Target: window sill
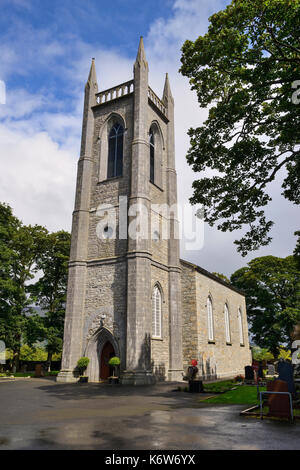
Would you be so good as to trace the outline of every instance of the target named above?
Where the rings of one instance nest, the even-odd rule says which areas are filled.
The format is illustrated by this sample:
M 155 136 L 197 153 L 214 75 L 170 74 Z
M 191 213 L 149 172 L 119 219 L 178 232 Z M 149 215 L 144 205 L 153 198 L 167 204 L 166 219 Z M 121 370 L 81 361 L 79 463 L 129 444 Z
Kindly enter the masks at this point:
M 162 192 L 164 192 L 164 190 L 159 186 L 150 180 L 149 181 L 150 183 Z
M 122 174 L 121 176 L 119 176 L 108 178 L 104 180 L 98 181 L 97 185 L 98 184 L 107 183 L 113 181 L 118 180 L 124 177 L 123 176 Z
M 232 343 L 230 342 L 226 342 L 226 345 L 231 346 L 232 346 Z
M 163 341 L 163 338 L 155 337 L 151 337 L 151 340 L 159 341 Z
M 240 343 L 240 347 L 245 347 L 245 344 Z
M 215 344 L 216 343 L 215 340 L 208 340 L 208 344 Z

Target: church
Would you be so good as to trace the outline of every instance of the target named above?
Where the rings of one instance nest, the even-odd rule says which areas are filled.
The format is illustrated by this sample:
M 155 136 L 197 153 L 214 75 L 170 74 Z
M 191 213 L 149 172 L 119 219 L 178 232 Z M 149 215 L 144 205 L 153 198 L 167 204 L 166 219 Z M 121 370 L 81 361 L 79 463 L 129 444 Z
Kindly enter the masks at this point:
M 107 379 L 112 373 L 108 363 L 110 357 L 120 357 L 120 377 L 123 384 L 152 384 L 158 381 L 180 381 L 192 358 L 198 361 L 199 375 L 204 379 L 225 378 L 244 373 L 244 366 L 251 364 L 245 298 L 241 292 L 199 266 L 180 259 L 179 249 L 177 203 L 177 178 L 175 164 L 174 125 L 174 102 L 167 74 L 162 97 L 158 97 L 148 84 L 148 68 L 143 41 L 141 37 L 131 80 L 103 91 L 98 91 L 94 58 L 85 89 L 81 149 L 78 166 L 75 205 L 73 216 L 62 364 L 62 368 L 57 378 L 58 382 L 77 382 L 76 365 L 79 358 L 84 356 L 90 359 L 86 373 L 91 383 Z M 173 209 L 160 211 L 160 207 Z

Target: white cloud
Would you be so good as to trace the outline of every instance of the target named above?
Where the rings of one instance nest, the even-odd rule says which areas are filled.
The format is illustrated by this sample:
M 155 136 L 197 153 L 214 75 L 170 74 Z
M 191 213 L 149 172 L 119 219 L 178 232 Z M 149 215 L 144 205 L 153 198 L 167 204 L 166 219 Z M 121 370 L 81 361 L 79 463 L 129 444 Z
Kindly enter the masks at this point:
M 6 105 L 0 107 L 0 119 L 7 118 L 19 119 L 27 116 L 38 110 L 42 107 L 45 107 L 49 106 L 49 102 L 44 95 L 36 94 L 32 94 L 23 89 L 18 89 L 10 90 L 10 88 L 6 88 Z
M 37 133 L 31 136 L 16 130 L 11 131 L 6 126 L 0 125 L 1 159 L 0 186 L 0 201 L 9 203 L 13 208 L 16 215 L 26 223 L 46 225 L 50 230 L 58 230 L 62 228 L 71 229 L 71 211 L 70 203 L 74 197 L 76 177 L 76 161 L 72 153 L 62 149 L 51 139 L 47 133 Z

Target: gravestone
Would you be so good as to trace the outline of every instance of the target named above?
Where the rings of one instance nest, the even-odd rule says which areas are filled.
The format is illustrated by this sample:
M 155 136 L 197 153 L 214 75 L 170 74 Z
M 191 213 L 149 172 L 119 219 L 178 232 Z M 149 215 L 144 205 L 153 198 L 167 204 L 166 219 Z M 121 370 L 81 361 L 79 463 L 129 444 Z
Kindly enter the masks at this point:
M 278 372 L 279 376 L 278 378 L 279 380 L 287 382 L 288 387 L 288 391 L 293 394 L 295 394 L 294 373 L 293 365 L 291 363 L 283 361 L 281 363 L 281 360 L 278 364 Z
M 290 403 L 288 395 L 280 395 L 272 394 L 268 396 L 268 402 L 267 402 L 269 409 L 268 415 L 270 416 L 284 418 L 291 418 L 290 411 Z M 288 392 L 288 386 L 287 382 L 277 379 L 279 380 L 272 381 L 267 383 L 267 391 L 282 392 Z
M 44 375 L 42 364 L 36 364 L 35 368 L 35 372 L 34 377 L 36 378 L 43 377 Z
M 262 380 L 264 376 L 263 373 L 263 365 L 261 361 L 259 363 L 258 370 L 257 375 L 258 373 L 258 378 L 262 378 Z
M 258 378 L 259 362 L 255 360 L 253 360 L 252 363 L 252 368 L 254 372 L 254 379 L 257 383 Z
M 276 373 L 274 364 L 268 364 L 267 368 L 268 367 L 267 375 L 269 375 L 274 376 Z
M 253 381 L 254 379 L 254 372 L 251 366 L 245 366 L 245 380 L 248 381 Z

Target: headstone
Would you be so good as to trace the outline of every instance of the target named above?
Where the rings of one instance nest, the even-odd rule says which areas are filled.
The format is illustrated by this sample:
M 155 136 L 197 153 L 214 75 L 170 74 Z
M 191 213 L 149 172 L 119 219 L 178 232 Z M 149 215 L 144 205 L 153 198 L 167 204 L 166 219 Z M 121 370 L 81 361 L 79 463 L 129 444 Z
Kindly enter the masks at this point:
M 295 366 L 294 364 L 294 378 L 299 379 L 300 377 L 300 364 L 296 364 Z
M 288 395 L 274 394 L 270 394 L 268 397 L 268 404 L 269 410 L 268 415 L 271 416 L 285 418 L 290 418 L 290 403 Z M 288 383 L 278 379 L 278 380 L 267 382 L 267 391 L 282 392 L 288 392 Z
M 43 377 L 44 375 L 43 371 L 42 364 L 36 364 L 35 368 L 35 372 L 34 377 L 39 378 L 39 377 Z
M 294 373 L 293 365 L 291 363 L 283 361 L 281 363 L 281 360 L 278 364 L 278 368 L 279 380 L 281 380 L 287 382 L 288 387 L 288 391 L 293 394 L 295 394 Z
M 255 360 L 253 360 L 252 363 L 252 368 L 254 372 L 254 378 L 257 383 L 258 377 L 258 372 L 259 366 L 259 362 Z
M 263 365 L 261 361 L 259 362 L 258 371 L 258 376 L 259 378 L 263 378 L 264 374 L 263 376 Z
M 254 372 L 251 366 L 245 366 L 245 380 L 253 381 L 254 379 Z
M 275 367 L 273 364 L 268 364 L 268 368 L 267 375 L 271 375 L 274 376 L 276 374 Z

